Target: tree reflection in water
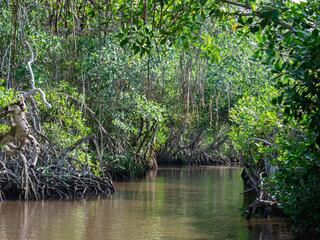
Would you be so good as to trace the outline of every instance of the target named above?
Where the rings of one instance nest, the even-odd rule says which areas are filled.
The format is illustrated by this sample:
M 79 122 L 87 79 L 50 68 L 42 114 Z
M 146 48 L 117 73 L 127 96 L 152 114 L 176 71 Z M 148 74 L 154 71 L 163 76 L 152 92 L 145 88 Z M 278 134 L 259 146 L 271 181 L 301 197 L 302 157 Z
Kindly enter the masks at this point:
M 241 215 L 240 208 L 244 205 L 243 184 L 240 176 L 241 168 L 201 167 L 189 167 L 183 168 L 172 167 L 159 169 L 157 173 L 151 172 L 146 179 L 137 181 L 116 183 L 117 191 L 110 199 L 102 199 L 71 201 L 5 202 L 0 203 L 0 240 L 30 239 L 34 240 L 51 239 L 67 240 L 102 239 L 113 239 L 117 240 L 136 239 L 260 239 L 264 240 L 287 239 L 294 239 L 288 230 L 288 225 L 283 219 L 273 218 L 268 220 L 260 219 L 252 219 L 247 222 Z

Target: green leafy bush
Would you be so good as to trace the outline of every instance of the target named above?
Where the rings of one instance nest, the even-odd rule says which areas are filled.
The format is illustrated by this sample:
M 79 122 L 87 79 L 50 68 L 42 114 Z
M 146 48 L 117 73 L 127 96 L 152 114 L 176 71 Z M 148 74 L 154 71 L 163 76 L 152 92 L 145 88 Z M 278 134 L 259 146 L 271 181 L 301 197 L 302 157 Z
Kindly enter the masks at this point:
M 310 133 L 294 120 L 285 121 L 282 116 L 283 110 L 278 106 L 272 104 L 271 101 L 278 93 L 274 87 L 267 86 L 266 88 L 261 90 L 261 94 L 255 97 L 251 97 L 247 95 L 240 99 L 231 112 L 231 119 L 233 123 L 229 133 L 231 139 L 238 150 L 241 151 L 244 157 L 243 161 L 257 167 L 261 171 L 266 171 L 265 167 L 262 163 L 267 160 L 278 169 L 274 175 L 269 175 L 265 181 L 265 190 L 276 196 L 284 213 L 291 218 L 298 231 L 319 232 L 320 210 L 320 196 L 319 192 L 320 180 L 320 157 L 319 153 L 309 146 L 313 146 L 314 133 Z M 272 144 L 266 146 L 262 141 L 254 142 L 248 142 L 249 138 L 260 138 L 268 141 Z

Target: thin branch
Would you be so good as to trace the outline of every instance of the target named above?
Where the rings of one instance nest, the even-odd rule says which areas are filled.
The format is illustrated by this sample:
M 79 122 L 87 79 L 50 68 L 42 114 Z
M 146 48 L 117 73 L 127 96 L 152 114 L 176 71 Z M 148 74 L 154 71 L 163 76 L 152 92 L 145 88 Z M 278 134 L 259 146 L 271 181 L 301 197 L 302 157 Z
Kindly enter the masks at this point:
M 29 60 L 27 64 L 28 66 L 31 77 L 30 85 L 31 83 L 31 89 L 35 89 L 35 83 L 34 74 L 32 68 L 32 66 L 31 66 L 34 61 L 34 53 L 31 47 L 31 46 L 27 40 L 26 43 L 26 44 L 29 50 L 31 55 Z
M 3 70 L 5 59 L 8 54 L 9 50 L 11 51 L 11 47 L 12 43 L 10 43 L 6 49 L 4 54 L 2 58 L 1 67 L 1 73 Z
M 95 112 L 84 103 L 85 102 L 80 101 L 77 99 L 69 95 L 63 94 L 65 96 L 68 98 L 69 98 L 73 101 L 74 101 L 75 104 L 81 104 L 86 110 L 90 115 L 93 120 L 99 125 L 99 127 L 104 134 L 108 133 L 107 132 L 95 115 Z
M 252 10 L 251 6 L 250 5 L 236 2 L 227 0 L 225 0 L 221 2 L 226 3 L 232 5 L 233 5 L 244 8 Z
M 251 11 L 252 13 L 252 15 L 259 17 L 261 16 L 261 12 L 253 10 L 250 5 L 241 3 L 228 0 L 224 0 L 221 2 L 228 4 L 240 7 Z M 283 27 L 292 31 L 293 32 L 295 32 L 295 30 L 290 24 L 285 21 L 279 19 L 278 24 Z M 244 15 L 248 15 L 248 13 L 247 13 Z M 242 13 L 241 15 L 243 15 Z
M 25 41 L 26 44 L 29 50 L 31 55 L 29 60 L 27 64 L 31 77 L 30 83 L 31 91 L 28 92 L 23 94 L 23 97 L 26 97 L 32 94 L 37 92 L 40 93 L 42 101 L 43 101 L 48 108 L 52 107 L 50 106 L 52 105 L 47 102 L 45 94 L 41 88 L 37 88 L 35 87 L 35 83 L 34 74 L 32 68 L 32 64 L 34 61 L 34 53 L 31 46 L 28 41 Z
M 63 153 L 61 158 L 63 159 L 68 153 L 72 151 L 85 142 L 90 141 L 88 140 L 96 138 L 96 135 L 95 134 L 91 134 L 89 135 L 88 135 L 83 138 L 82 138 L 77 141 L 72 145 L 66 148 Z
M 45 93 L 43 91 L 41 88 L 35 88 L 27 92 L 22 93 L 22 95 L 25 99 L 26 98 L 31 95 L 32 95 L 37 92 L 40 93 L 41 98 L 42 100 L 48 108 L 51 108 L 51 104 L 47 102 Z
M 250 138 L 246 140 L 248 141 L 245 143 L 249 143 L 251 141 L 259 141 L 271 146 L 272 145 L 274 145 L 268 141 L 261 138 Z

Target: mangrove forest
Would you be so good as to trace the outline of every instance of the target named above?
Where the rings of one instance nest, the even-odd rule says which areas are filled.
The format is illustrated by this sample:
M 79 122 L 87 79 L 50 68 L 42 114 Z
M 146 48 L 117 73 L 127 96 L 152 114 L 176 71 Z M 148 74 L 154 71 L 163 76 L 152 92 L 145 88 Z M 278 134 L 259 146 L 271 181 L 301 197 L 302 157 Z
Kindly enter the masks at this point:
M 266 239 L 320 239 L 320 0 L 10 0 L 0 0 L 0 240 L 38 240 L 133 239 Z

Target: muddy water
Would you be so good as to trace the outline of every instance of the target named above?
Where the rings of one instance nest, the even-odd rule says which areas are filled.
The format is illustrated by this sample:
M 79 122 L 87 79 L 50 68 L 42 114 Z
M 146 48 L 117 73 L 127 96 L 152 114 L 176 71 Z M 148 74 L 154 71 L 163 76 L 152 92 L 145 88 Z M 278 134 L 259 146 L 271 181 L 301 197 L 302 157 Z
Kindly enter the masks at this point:
M 243 184 L 240 176 L 241 168 L 197 167 L 175 168 L 160 168 L 156 176 L 151 174 L 147 179 L 138 181 L 122 183 L 116 183 L 117 191 L 110 199 L 83 200 L 79 201 L 61 201 L 19 202 L 0 202 L 0 240 L 24 240 L 28 239 L 37 240 L 92 240 L 108 239 L 121 240 L 150 239 L 178 239 L 259 239 L 263 240 L 292 239 L 288 231 L 288 227 L 283 219 L 272 218 L 268 220 L 255 219 L 247 221 L 242 217 L 240 209 L 243 205 Z

